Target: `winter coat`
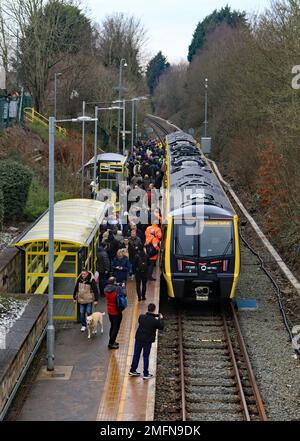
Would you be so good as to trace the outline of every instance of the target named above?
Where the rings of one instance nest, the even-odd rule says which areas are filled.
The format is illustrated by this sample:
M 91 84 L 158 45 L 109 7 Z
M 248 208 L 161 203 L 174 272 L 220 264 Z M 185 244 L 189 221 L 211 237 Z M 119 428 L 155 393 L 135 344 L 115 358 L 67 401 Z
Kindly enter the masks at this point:
M 108 239 L 103 242 L 103 245 L 108 254 L 108 255 L 111 260 L 114 259 L 117 253 L 118 249 L 120 249 L 120 245 L 119 241 L 114 238 L 111 240 L 112 239 Z
M 142 343 L 154 343 L 156 335 L 156 330 L 163 330 L 164 326 L 164 322 L 163 319 L 159 319 L 157 314 L 152 313 L 148 312 L 145 314 L 140 315 L 138 320 L 139 326 L 136 332 L 135 339 Z
M 146 236 L 146 240 L 145 245 L 146 243 L 146 248 L 147 250 L 147 245 L 152 244 L 155 249 L 157 252 L 158 253 L 153 256 L 149 257 L 150 260 L 155 262 L 157 261 L 160 248 L 160 240 L 156 237 L 152 235 L 148 234 L 150 235 Z
M 78 277 L 74 290 L 73 295 L 74 300 L 76 300 L 77 298 L 78 303 L 83 304 L 87 304 L 95 302 L 93 301 L 98 301 L 99 294 L 98 293 L 98 289 L 92 273 L 88 271 L 88 275 L 86 279 L 85 279 L 81 276 Z
M 143 252 L 144 253 L 139 253 L 135 255 L 133 262 L 134 267 L 135 271 L 135 275 L 140 277 L 142 278 L 147 275 L 148 271 L 149 261 L 148 256 Z
M 154 185 L 156 189 L 160 189 L 162 185 L 162 179 L 163 179 L 162 175 L 158 175 L 160 176 L 155 176 L 155 181 Z
M 106 250 L 103 249 L 105 248 L 98 248 L 97 251 L 97 262 L 96 264 L 97 270 L 99 273 L 99 275 L 108 274 L 110 271 L 110 261 L 109 256 Z
M 135 238 L 130 237 L 128 241 L 128 247 L 129 259 L 131 263 L 134 259 L 135 256 L 139 250 L 143 248 L 143 244 L 140 238 L 141 237 L 136 236 Z
M 104 289 L 105 298 L 106 298 L 107 311 L 109 315 L 117 315 L 121 313 L 116 309 L 116 298 L 117 294 L 121 289 L 118 285 L 112 284 L 107 284 L 105 288 Z
M 126 258 L 125 256 L 120 259 L 116 257 L 117 258 L 114 258 L 112 262 L 112 266 L 113 276 L 116 277 L 117 283 L 122 283 L 127 281 L 128 276 L 128 272 L 132 271 L 131 270 L 131 266 L 129 261 L 127 257 Z M 122 269 L 117 269 L 117 267 L 119 267 Z
M 158 240 L 161 240 L 162 238 L 162 233 L 161 228 L 157 225 L 159 224 L 153 224 L 146 228 L 145 234 L 146 240 L 148 236 L 151 235 L 155 236 Z

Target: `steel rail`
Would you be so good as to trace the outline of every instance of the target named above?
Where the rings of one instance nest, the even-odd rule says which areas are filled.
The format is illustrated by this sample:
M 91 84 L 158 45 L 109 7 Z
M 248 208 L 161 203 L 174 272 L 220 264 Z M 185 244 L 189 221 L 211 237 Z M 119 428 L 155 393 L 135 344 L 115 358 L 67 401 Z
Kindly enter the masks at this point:
M 240 348 L 242 352 L 246 366 L 252 389 L 254 394 L 255 399 L 260 418 L 263 421 L 267 421 L 266 413 L 262 399 L 258 388 L 249 357 L 247 351 L 245 343 L 238 320 L 236 313 L 232 304 L 231 305 L 231 310 L 235 328 L 236 330 Z
M 182 318 L 180 310 L 179 312 L 178 310 L 178 335 L 179 345 L 180 365 L 181 387 L 181 405 L 182 421 L 186 421 L 186 407 L 185 390 L 185 386 L 184 365 L 183 344 Z
M 225 334 L 226 340 L 230 354 L 233 366 L 234 374 L 237 382 L 239 395 L 240 397 L 241 403 L 245 417 L 246 421 L 251 421 L 250 417 L 248 407 L 245 396 L 241 380 L 237 363 L 232 344 L 225 315 L 222 311 L 222 316 Z

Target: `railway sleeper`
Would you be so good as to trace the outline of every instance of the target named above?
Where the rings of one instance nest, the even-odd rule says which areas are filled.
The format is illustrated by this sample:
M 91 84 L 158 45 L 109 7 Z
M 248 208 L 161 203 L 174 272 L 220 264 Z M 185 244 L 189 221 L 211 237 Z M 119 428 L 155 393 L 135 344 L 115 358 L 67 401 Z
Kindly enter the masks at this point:
M 188 365 L 185 361 L 185 365 L 186 369 L 189 369 L 189 367 L 197 368 L 206 372 L 208 371 L 212 371 L 217 373 L 221 373 L 228 370 L 229 368 L 230 370 L 232 366 L 230 362 L 231 361 L 226 361 L 213 364 L 209 365 L 207 363 L 201 362 L 202 361 L 198 362 L 189 361 Z
M 216 382 L 216 378 L 200 378 L 196 376 L 194 377 L 189 376 L 191 377 L 185 379 L 188 385 L 189 384 L 193 386 L 202 387 L 236 387 L 236 382 L 234 378 L 233 377 L 227 378 L 222 378 L 220 382 Z
M 213 395 L 219 395 L 221 394 L 225 396 L 226 395 L 231 395 L 238 394 L 238 389 L 235 385 L 229 386 L 220 386 L 216 385 L 212 386 L 206 386 L 190 384 L 186 384 L 186 388 L 193 389 L 193 393 L 197 393 L 199 396 L 212 394 Z
M 223 400 L 220 402 L 203 403 L 199 402 L 195 403 L 190 403 L 190 402 L 186 404 L 186 410 L 189 412 L 217 412 L 223 413 L 221 412 L 237 413 L 242 412 L 241 402 L 231 403 L 229 403 Z
M 225 356 L 229 357 L 230 356 L 229 351 L 227 346 L 223 345 L 221 345 L 223 346 L 218 348 L 209 346 L 200 346 L 196 347 L 197 351 L 196 353 L 195 351 L 195 347 L 190 347 L 184 346 L 184 355 L 193 355 L 198 354 L 196 355 L 200 358 L 199 359 L 204 356 L 215 357 L 217 358 L 221 356 Z
M 185 340 L 183 345 L 184 349 L 184 350 L 189 349 L 196 349 L 197 351 L 202 349 L 221 350 L 226 350 L 228 345 L 224 342 L 217 343 L 215 342 L 209 343 L 211 342 L 203 342 L 193 340 L 189 341 Z
M 207 413 L 203 412 L 199 413 L 195 412 L 190 412 L 187 416 L 187 420 L 194 421 L 244 421 L 244 418 L 242 413 L 230 413 L 226 412 L 221 414 L 219 413 Z
M 235 379 L 234 373 L 227 371 L 228 372 L 222 371 L 214 371 L 206 369 L 202 370 L 199 369 L 195 367 L 193 368 L 189 366 L 189 368 L 185 367 L 185 376 L 187 381 L 190 378 L 202 378 L 204 381 L 208 379 L 209 381 L 214 380 L 220 382 L 224 379 Z
M 186 401 L 190 403 L 219 403 L 223 404 L 240 403 L 240 398 L 238 394 L 221 394 L 223 393 L 217 394 L 214 393 L 210 394 L 201 394 L 190 392 L 186 392 Z

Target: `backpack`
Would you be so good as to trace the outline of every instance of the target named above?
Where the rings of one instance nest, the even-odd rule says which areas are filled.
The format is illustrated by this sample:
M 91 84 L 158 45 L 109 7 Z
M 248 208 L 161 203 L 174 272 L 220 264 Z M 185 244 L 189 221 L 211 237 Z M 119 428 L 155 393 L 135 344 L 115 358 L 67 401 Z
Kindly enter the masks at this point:
M 117 293 L 115 300 L 116 304 L 116 307 L 117 311 L 121 312 L 126 309 L 128 305 L 127 306 L 127 301 L 126 294 L 120 290 Z
M 135 269 L 138 273 L 143 273 L 147 272 L 148 269 L 148 265 L 147 258 L 140 257 Z
M 146 244 L 146 250 L 148 257 L 152 257 L 158 254 L 158 249 L 157 251 L 151 241 L 147 246 Z

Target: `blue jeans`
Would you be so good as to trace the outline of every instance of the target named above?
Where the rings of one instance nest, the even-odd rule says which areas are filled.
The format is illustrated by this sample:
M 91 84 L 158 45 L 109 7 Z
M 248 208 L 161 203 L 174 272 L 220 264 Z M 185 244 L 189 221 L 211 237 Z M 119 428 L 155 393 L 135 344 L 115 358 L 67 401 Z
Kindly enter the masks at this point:
M 88 316 L 92 314 L 93 303 L 89 303 L 87 304 L 80 304 L 80 319 L 81 325 L 86 327 L 87 326 L 86 319 L 86 313 Z
M 143 351 L 144 371 L 144 376 L 148 376 L 149 374 L 149 358 L 152 345 L 152 342 L 148 343 L 146 343 L 140 342 L 136 340 L 135 343 L 134 353 L 131 367 L 130 372 L 135 372 L 138 366 L 141 353 L 142 349 Z

